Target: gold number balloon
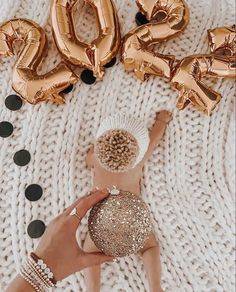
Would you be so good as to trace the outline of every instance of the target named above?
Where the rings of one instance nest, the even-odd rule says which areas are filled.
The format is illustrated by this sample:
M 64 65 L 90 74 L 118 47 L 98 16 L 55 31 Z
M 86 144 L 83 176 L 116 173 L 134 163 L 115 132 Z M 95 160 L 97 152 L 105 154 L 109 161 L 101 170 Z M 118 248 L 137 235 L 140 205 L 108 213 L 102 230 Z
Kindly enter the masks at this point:
M 53 29 L 54 39 L 61 54 L 66 60 L 72 64 L 87 68 L 93 71 L 94 76 L 98 78 L 102 77 L 104 73 L 104 67 L 118 52 L 120 44 L 120 31 L 118 17 L 112 0 L 85 0 L 95 9 L 99 25 L 99 35 L 95 40 L 90 43 L 83 42 L 83 41 L 76 37 L 72 15 L 74 9 L 80 0 L 69 1 L 71 0 L 53 0 L 51 11 L 51 21 Z
M 180 110 L 183 109 L 190 103 L 194 105 L 200 110 L 207 113 L 209 115 L 219 102 L 221 99 L 221 95 L 209 87 L 201 81 L 202 77 L 226 77 L 231 78 L 235 77 L 235 68 L 233 67 L 235 60 L 230 60 L 224 57 L 219 56 L 207 55 L 194 55 L 185 58 L 176 66 L 174 75 L 172 79 L 172 83 L 175 88 L 179 91 L 179 96 L 177 100 L 177 106 Z
M 41 101 L 50 100 L 59 104 L 64 102 L 64 97 L 60 95 L 60 92 L 77 81 L 77 77 L 73 73 L 65 64 L 61 63 L 55 68 L 49 72 L 43 75 L 37 75 L 37 68 L 41 62 L 44 54 L 47 40 L 45 32 L 42 28 L 31 20 L 21 19 L 12 19 L 0 25 L 0 55 L 7 56 L 14 56 L 13 45 L 16 40 L 21 40 L 25 44 L 14 67 L 13 74 L 13 80 L 12 87 L 24 100 L 32 104 L 35 104 Z
M 234 25 L 230 27 L 216 27 L 218 28 L 208 30 L 208 37 L 211 49 L 211 51 L 215 54 L 232 56 L 236 56 L 236 35 L 235 30 L 236 26 Z
M 235 31 L 233 34 L 230 28 L 217 28 L 209 31 L 209 38 L 211 46 L 212 54 L 188 56 L 178 63 L 175 68 L 171 82 L 173 86 L 179 91 L 179 95 L 177 99 L 177 107 L 180 109 L 184 109 L 190 102 L 199 109 L 209 115 L 220 101 L 222 96 L 217 92 L 210 88 L 202 81 L 202 77 L 227 78 L 236 78 L 235 49 L 233 46 L 233 40 L 235 40 Z M 229 55 L 219 55 L 219 51 L 224 51 L 228 48 Z
M 154 44 L 160 43 L 176 36 L 185 29 L 189 21 L 189 10 L 184 0 L 137 0 L 137 3 L 140 9 L 145 15 L 150 22 L 149 23 L 136 28 L 129 32 L 124 38 L 122 50 L 122 60 L 127 71 L 134 71 L 136 75 L 139 79 L 144 80 L 150 75 L 154 75 L 166 77 L 169 79 L 171 74 L 171 69 L 175 59 L 175 57 L 171 55 L 164 55 L 152 52 L 150 47 Z

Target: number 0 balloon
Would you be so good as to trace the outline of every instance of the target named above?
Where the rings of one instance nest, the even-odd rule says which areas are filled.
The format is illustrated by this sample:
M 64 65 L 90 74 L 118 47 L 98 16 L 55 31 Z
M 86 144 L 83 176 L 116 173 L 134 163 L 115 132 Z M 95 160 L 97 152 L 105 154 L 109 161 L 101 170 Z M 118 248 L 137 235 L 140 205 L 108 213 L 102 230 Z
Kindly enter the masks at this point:
M 24 46 L 14 67 L 13 74 L 13 80 L 12 87 L 24 100 L 32 104 L 35 104 L 41 101 L 50 100 L 59 104 L 64 102 L 64 97 L 60 96 L 60 92 L 66 88 L 71 84 L 77 82 L 77 78 L 69 68 L 65 64 L 61 63 L 55 68 L 49 72 L 43 75 L 38 75 L 36 71 L 43 58 L 47 41 L 45 32 L 41 27 L 32 21 L 24 19 L 13 19 L 15 20 L 10 20 L 0 25 L 0 55 L 7 56 L 14 56 L 13 45 L 16 40 L 20 40 L 24 42 Z
M 100 78 L 104 75 L 104 67 L 118 52 L 120 44 L 120 33 L 118 17 L 112 0 L 87 0 L 85 1 L 95 9 L 99 25 L 99 37 L 90 43 L 84 42 L 78 38 L 76 36 L 72 15 L 75 8 L 79 1 L 80 0 L 69 1 L 71 0 L 53 0 L 51 11 L 51 20 L 55 41 L 62 56 L 70 63 L 76 65 L 92 70 L 95 77 Z

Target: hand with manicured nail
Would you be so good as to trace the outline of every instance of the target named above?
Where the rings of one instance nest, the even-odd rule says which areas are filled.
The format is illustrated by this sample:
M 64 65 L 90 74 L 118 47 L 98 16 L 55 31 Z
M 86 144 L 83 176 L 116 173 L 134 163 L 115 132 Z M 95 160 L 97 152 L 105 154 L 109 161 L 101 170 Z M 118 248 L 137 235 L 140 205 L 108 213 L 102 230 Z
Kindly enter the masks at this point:
M 111 261 L 114 259 L 99 252 L 89 253 L 84 252 L 79 246 L 76 239 L 76 231 L 79 226 L 81 219 L 86 215 L 87 211 L 97 203 L 107 197 L 108 192 L 100 191 L 93 191 L 91 194 L 80 199 L 73 204 L 60 215 L 51 222 L 47 228 L 35 252 L 38 257 L 43 259 L 46 264 L 51 268 L 57 281 L 61 280 L 74 273 L 90 266 L 101 264 L 107 261 Z M 77 216 L 69 215 L 75 208 Z
M 87 211 L 100 201 L 106 198 L 108 195 L 108 191 L 100 191 L 96 190 L 89 195 L 81 198 L 75 202 L 61 214 L 52 221 L 48 226 L 35 252 L 38 257 L 43 260 L 46 265 L 50 268 L 54 275 L 56 281 L 59 281 L 78 271 L 90 266 L 99 265 L 105 262 L 114 260 L 113 258 L 105 255 L 100 252 L 93 252 L 89 253 L 82 250 L 79 246 L 76 239 L 76 231 L 80 224 L 82 218 L 86 215 Z M 21 277 L 17 276 L 10 285 L 7 290 L 7 292 L 19 292 L 24 291 L 30 292 L 35 290 Z M 72 215 L 74 210 L 77 215 Z

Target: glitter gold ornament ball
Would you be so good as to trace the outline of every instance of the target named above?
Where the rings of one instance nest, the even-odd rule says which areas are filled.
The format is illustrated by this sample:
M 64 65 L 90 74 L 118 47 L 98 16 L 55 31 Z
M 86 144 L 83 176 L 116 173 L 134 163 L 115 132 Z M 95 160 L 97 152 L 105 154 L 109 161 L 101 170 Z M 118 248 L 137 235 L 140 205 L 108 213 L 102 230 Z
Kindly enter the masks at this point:
M 150 215 L 149 211 L 145 203 L 137 196 L 129 192 L 120 191 L 115 195 L 110 194 L 106 199 L 94 206 L 89 215 L 89 231 L 91 238 L 99 250 L 110 256 L 121 257 L 136 253 L 143 247 L 150 234 L 152 229 Z

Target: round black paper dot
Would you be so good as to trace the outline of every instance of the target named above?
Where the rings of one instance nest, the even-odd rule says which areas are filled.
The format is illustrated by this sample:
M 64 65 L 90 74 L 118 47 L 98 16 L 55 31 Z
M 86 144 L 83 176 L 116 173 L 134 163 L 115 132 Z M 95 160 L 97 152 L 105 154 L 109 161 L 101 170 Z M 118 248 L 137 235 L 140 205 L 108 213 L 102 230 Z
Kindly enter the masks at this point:
M 46 228 L 45 223 L 40 220 L 35 220 L 31 222 L 28 226 L 27 231 L 28 235 L 32 238 L 37 238 L 41 237 L 44 233 Z
M 232 69 L 236 69 L 236 63 L 232 63 L 231 65 L 230 63 L 230 68 Z
M 13 158 L 14 162 L 19 166 L 23 166 L 27 165 L 30 161 L 31 158 L 30 153 L 26 150 L 21 150 L 17 152 L 16 152 Z
M 9 95 L 5 100 L 5 104 L 8 109 L 14 111 L 19 110 L 22 106 L 22 102 L 23 104 L 21 97 L 17 95 L 12 94 L 14 95 Z
M 145 16 L 146 15 L 144 15 L 140 12 L 138 12 L 135 17 L 136 24 L 139 26 L 144 25 L 142 24 L 147 24 L 149 22 Z
M 36 201 L 40 199 L 42 197 L 43 191 L 41 187 L 42 186 L 40 186 L 36 184 L 31 184 L 33 185 L 30 185 L 26 188 L 25 193 L 26 198 L 30 201 Z
M 66 94 L 70 93 L 73 89 L 74 85 L 73 87 L 73 84 L 70 84 L 69 86 L 59 93 Z
M 109 62 L 105 65 L 104 66 L 105 68 L 109 68 L 115 65 L 117 60 L 116 61 L 116 57 L 112 58 L 110 62 Z
M 2 122 L 0 122 L 0 137 L 1 137 L 5 138 L 10 136 L 13 132 L 13 127 L 11 123 L 4 121 Z
M 96 82 L 96 78 L 93 75 L 93 71 L 86 69 L 82 71 L 80 77 L 83 82 L 87 84 L 92 84 Z

